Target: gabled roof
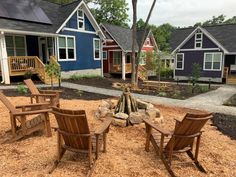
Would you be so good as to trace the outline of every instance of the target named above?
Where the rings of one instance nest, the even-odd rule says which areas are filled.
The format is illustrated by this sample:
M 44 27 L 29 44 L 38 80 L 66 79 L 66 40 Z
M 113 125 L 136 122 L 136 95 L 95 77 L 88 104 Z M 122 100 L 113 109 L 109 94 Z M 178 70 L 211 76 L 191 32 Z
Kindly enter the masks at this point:
M 104 32 L 106 35 L 108 39 L 113 38 L 124 51 L 132 51 L 132 29 L 109 24 L 108 23 L 104 23 L 100 25 L 105 28 L 106 32 Z M 135 46 L 135 50 L 138 51 L 139 47 L 142 47 L 143 45 L 142 43 L 141 45 L 142 36 L 144 32 L 144 30 L 139 30 L 141 31 L 137 31 L 137 40 Z M 147 38 L 150 33 L 151 32 L 147 32 L 145 39 Z
M 236 53 L 236 24 L 229 24 L 225 25 L 220 25 L 210 26 L 200 27 L 207 32 L 221 45 L 229 52 L 234 53 Z M 175 50 L 188 36 L 197 28 L 181 28 L 183 29 L 178 29 L 173 32 L 170 39 L 170 44 L 172 51 Z

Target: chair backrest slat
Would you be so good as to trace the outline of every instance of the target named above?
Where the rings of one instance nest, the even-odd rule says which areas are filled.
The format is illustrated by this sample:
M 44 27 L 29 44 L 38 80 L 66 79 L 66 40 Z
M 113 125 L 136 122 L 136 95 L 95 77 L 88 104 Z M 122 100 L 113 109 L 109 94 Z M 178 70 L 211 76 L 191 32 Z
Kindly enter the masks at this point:
M 212 118 L 212 114 L 211 113 L 199 114 L 190 114 L 188 113 L 180 123 L 176 126 L 174 131 L 173 136 L 167 144 L 165 148 L 168 150 L 171 146 L 171 143 L 174 143 L 173 148 L 173 150 L 180 150 L 190 146 L 193 144 L 194 138 L 182 138 L 177 136 L 190 136 L 199 133 L 208 120 Z M 176 135 L 176 136 L 174 139 L 173 137 Z
M 9 111 L 13 113 L 16 112 L 17 112 L 17 110 L 14 105 L 10 102 L 2 92 L 0 92 L 0 99 L 4 105 L 8 108 Z
M 87 120 L 86 114 L 84 110 L 69 110 L 53 107 L 52 109 L 57 121 L 59 129 L 65 132 L 75 134 L 81 134 L 79 135 L 86 134 L 90 134 L 90 132 Z M 87 150 L 89 147 L 89 141 L 88 137 L 78 136 L 73 136 L 65 135 L 64 133 L 63 138 L 64 140 L 66 145 L 70 147 L 83 150 Z
M 32 94 L 39 94 L 40 93 L 38 89 L 35 85 L 31 79 L 28 79 L 24 80 L 24 82 L 27 86 Z

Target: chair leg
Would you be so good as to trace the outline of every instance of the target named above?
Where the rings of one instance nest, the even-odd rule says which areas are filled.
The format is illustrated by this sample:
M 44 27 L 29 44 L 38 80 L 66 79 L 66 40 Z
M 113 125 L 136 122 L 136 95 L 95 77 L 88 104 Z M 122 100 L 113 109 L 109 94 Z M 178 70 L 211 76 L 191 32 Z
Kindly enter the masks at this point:
M 146 134 L 147 132 L 146 140 L 145 149 L 148 153 L 149 151 L 150 145 L 151 131 L 151 127 L 150 126 L 146 124 Z
M 89 162 L 89 168 L 93 167 L 92 166 L 92 144 L 91 135 L 89 138 L 89 150 L 88 154 Z
M 194 163 L 198 169 L 200 171 L 204 173 L 208 173 L 207 172 L 204 168 L 199 162 L 200 161 L 196 161 L 195 158 L 190 150 L 188 152 L 187 150 L 187 154 L 194 162 Z
M 43 114 L 45 115 L 41 115 L 44 116 L 45 120 L 44 118 L 45 130 L 47 137 L 51 137 L 52 135 L 50 123 L 49 114 L 47 113 Z
M 107 133 L 104 133 L 103 136 L 103 151 L 105 154 L 106 150 L 106 145 L 107 137 Z

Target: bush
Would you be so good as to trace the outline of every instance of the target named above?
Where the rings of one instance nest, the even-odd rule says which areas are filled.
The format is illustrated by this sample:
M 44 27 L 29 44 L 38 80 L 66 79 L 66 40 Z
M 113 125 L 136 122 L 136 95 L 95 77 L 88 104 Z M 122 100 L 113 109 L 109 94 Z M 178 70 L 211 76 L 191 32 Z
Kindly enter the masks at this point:
M 27 79 L 31 79 L 31 78 L 33 74 L 33 68 L 29 68 L 31 69 L 28 69 L 24 75 L 24 78 Z
M 18 85 L 16 90 L 17 90 L 18 93 L 23 94 L 27 94 L 28 93 L 28 89 L 22 84 Z
M 171 78 L 173 75 L 173 70 L 169 68 L 162 68 L 160 72 L 161 77 L 167 78 Z
M 167 96 L 167 93 L 165 92 L 160 92 L 159 91 L 158 96 L 165 97 Z

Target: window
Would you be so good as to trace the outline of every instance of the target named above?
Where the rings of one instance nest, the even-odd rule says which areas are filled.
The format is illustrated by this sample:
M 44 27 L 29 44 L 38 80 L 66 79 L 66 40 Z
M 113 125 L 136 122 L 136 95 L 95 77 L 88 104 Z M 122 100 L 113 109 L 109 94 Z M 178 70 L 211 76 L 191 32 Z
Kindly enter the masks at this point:
M 100 39 L 94 39 L 93 43 L 94 42 L 93 44 L 94 46 L 94 59 L 96 60 L 100 60 Z
M 84 29 L 84 12 L 82 10 L 78 10 L 77 12 L 78 24 L 78 29 Z
M 201 31 L 200 30 L 196 32 L 195 35 L 195 48 L 202 48 L 202 43 L 203 35 Z
M 59 48 L 59 60 L 76 60 L 75 47 L 75 37 L 65 36 L 61 36 L 58 38 Z
M 141 51 L 139 63 L 141 65 L 146 65 L 146 53 L 144 50 L 142 53 Z
M 182 53 L 180 53 L 176 55 L 176 70 L 183 70 L 184 68 L 184 54 Z
M 219 71 L 221 70 L 222 54 L 223 53 L 205 53 L 204 56 L 204 70 Z
M 107 60 L 107 51 L 103 51 L 103 60 Z
M 53 43 L 54 41 L 52 37 L 48 37 L 47 40 L 47 44 L 48 54 L 49 56 L 53 56 L 54 54 L 54 52 L 53 45 L 54 47 Z
M 127 54 L 126 59 L 126 63 L 131 63 L 131 54 Z
M 26 56 L 26 43 L 25 36 L 7 36 L 5 37 L 6 41 L 6 45 L 7 51 L 8 56 Z
M 146 43 L 146 45 L 150 45 L 150 38 L 147 38 Z
M 121 52 L 119 51 L 114 51 L 113 54 L 113 65 L 121 65 Z

